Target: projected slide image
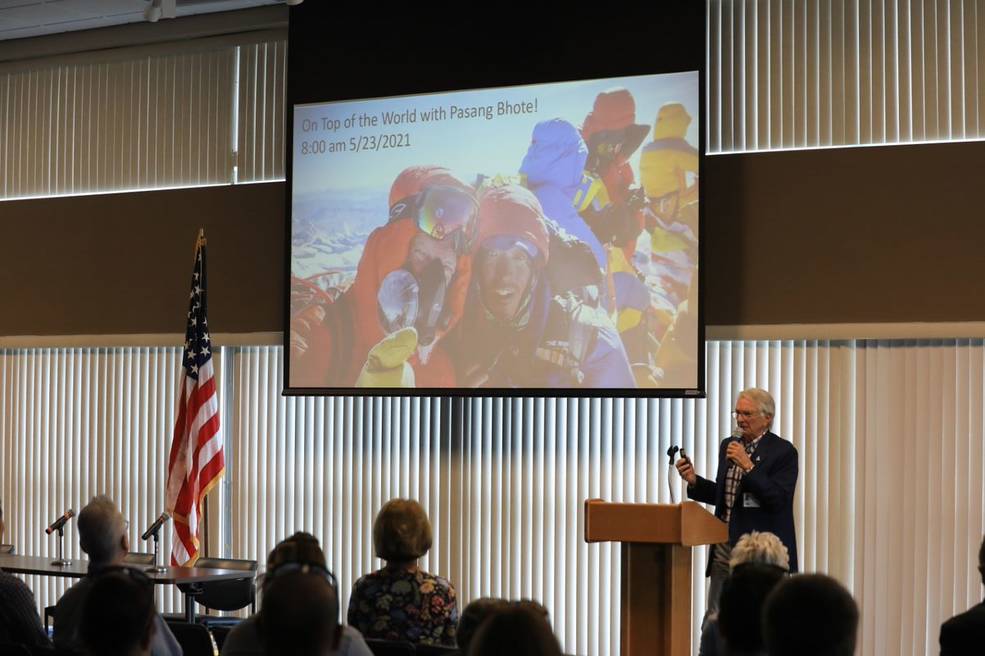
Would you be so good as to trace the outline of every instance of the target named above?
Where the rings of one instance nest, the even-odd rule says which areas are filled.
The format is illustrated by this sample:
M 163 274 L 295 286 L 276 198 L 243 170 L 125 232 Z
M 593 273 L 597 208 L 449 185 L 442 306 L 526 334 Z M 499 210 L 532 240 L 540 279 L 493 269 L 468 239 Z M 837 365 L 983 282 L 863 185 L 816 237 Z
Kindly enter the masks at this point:
M 678 73 L 294 106 L 291 196 L 289 387 L 295 389 L 397 388 L 402 389 L 694 389 L 698 381 L 698 142 L 698 72 Z

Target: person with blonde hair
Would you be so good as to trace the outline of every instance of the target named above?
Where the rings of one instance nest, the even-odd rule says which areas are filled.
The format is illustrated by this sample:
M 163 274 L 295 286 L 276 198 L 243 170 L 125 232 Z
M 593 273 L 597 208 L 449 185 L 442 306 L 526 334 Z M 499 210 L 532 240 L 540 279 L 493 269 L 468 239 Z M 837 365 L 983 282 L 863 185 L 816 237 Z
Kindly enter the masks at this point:
M 432 544 L 432 528 L 424 509 L 417 501 L 408 499 L 391 499 L 381 509 L 374 520 L 373 537 L 375 554 L 386 563 L 382 569 L 362 576 L 355 582 L 350 595 L 347 622 L 368 638 L 402 641 L 421 644 L 455 647 L 458 610 L 455 589 L 448 580 L 421 570 L 417 561 L 428 552 Z
M 723 586 L 723 601 L 727 592 L 731 595 L 731 607 L 726 610 L 724 601 L 719 612 L 710 616 L 702 628 L 699 645 L 698 656 L 717 656 L 727 653 L 736 653 L 740 645 L 735 644 L 736 628 L 746 623 L 749 607 L 755 604 L 757 612 L 770 589 L 789 571 L 789 552 L 776 535 L 766 532 L 753 531 L 742 536 L 732 549 L 729 564 L 731 574 Z M 723 641 L 724 635 L 730 628 L 732 632 L 734 642 L 727 649 Z M 727 628 L 721 627 L 720 614 L 732 615 L 726 618 Z M 761 636 L 756 635 L 751 639 L 752 644 L 761 645 Z M 746 614 L 737 618 L 744 610 Z
M 730 570 L 734 571 L 737 566 L 747 563 L 758 563 L 775 566 L 789 573 L 790 566 L 788 549 L 775 534 L 765 531 L 753 531 L 742 536 L 732 549 L 729 564 Z

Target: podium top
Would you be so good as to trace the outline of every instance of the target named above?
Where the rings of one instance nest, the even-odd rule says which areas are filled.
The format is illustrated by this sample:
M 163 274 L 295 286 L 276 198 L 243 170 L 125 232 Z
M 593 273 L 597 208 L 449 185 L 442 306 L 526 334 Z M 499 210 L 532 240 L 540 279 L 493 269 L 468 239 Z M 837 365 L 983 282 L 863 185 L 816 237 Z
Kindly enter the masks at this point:
M 585 503 L 585 542 L 612 541 L 642 543 L 675 544 L 690 546 L 721 543 L 728 540 L 728 526 L 694 501 L 687 501 L 680 504 L 649 504 L 609 503 L 599 499 L 587 499 Z

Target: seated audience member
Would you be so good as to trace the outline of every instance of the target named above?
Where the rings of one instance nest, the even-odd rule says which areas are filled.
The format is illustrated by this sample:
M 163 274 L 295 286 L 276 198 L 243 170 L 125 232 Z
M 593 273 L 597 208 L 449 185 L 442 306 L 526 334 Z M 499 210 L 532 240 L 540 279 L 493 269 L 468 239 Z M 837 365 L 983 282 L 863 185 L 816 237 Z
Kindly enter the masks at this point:
M 789 553 L 787 548 L 774 533 L 753 531 L 743 535 L 732 549 L 729 564 L 730 570 L 734 571 L 741 564 L 756 563 L 774 566 L 785 572 L 789 572 Z M 719 628 L 718 613 L 710 616 L 701 633 L 698 656 L 720 656 L 725 653 Z
M 767 597 L 762 616 L 763 634 L 768 654 L 772 656 L 853 656 L 855 649 L 859 614 L 857 605 L 849 592 L 837 580 L 822 574 L 795 575 L 782 582 Z
M 739 564 L 757 563 L 775 566 L 785 571 L 789 571 L 789 551 L 778 536 L 770 532 L 753 531 L 742 536 L 731 551 L 729 564 L 730 570 L 734 570 Z
M 270 656 L 326 656 L 336 653 L 340 645 L 341 631 L 339 624 L 339 602 L 335 578 L 324 568 L 313 565 L 287 564 L 267 576 L 272 579 L 267 583 L 262 610 L 259 615 L 259 628 L 264 647 L 264 653 Z
M 526 605 L 514 603 L 503 609 L 495 610 L 481 625 L 471 641 L 467 656 L 562 656 L 560 646 L 543 614 Z
M 360 577 L 353 586 L 349 602 L 348 623 L 361 631 L 366 637 L 455 647 L 458 619 L 456 592 L 447 580 L 418 569 L 417 560 L 428 552 L 432 543 L 432 529 L 424 509 L 414 500 L 394 499 L 383 505 L 374 522 L 373 537 L 376 555 L 386 561 L 385 568 Z
M 722 653 L 731 656 L 765 656 L 765 650 L 760 621 L 763 605 L 769 593 L 783 580 L 786 571 L 774 565 L 751 562 L 736 566 L 728 579 L 724 582 L 719 612 L 717 618 L 718 629 L 722 639 Z
M 95 496 L 79 513 L 77 522 L 81 548 L 89 557 L 89 574 L 67 590 L 58 602 L 55 610 L 54 631 L 54 642 L 57 649 L 76 650 L 82 647 L 80 631 L 88 595 L 93 585 L 94 579 L 101 571 L 109 567 L 121 567 L 129 550 L 126 521 L 109 496 Z M 154 612 L 154 630 L 149 652 L 155 656 L 181 656 L 182 649 L 161 616 Z
M 50 642 L 43 628 L 32 591 L 22 580 L 0 569 L 0 642 L 19 644 L 30 646 L 49 646 Z M 0 503 L 0 543 L 3 542 L 4 531 L 3 510 Z
M 311 570 L 323 573 L 325 579 L 331 579 L 324 554 L 317 539 L 309 533 L 297 532 L 276 545 L 269 555 L 262 586 L 263 596 L 263 610 L 267 607 L 273 582 L 279 579 L 279 572 L 286 574 L 306 566 Z M 222 647 L 222 656 L 260 656 L 265 653 L 265 643 L 261 643 L 260 632 L 261 613 L 243 620 L 231 630 Z M 369 648 L 359 631 L 349 626 L 342 626 L 337 640 L 338 644 L 332 650 L 340 656 L 373 656 Z M 338 603 L 336 590 L 335 609 L 330 617 L 320 616 L 319 623 L 338 625 Z M 317 597 L 319 588 L 315 586 L 307 592 Z M 276 624 L 279 611 L 274 610 L 270 616 L 274 618 Z M 274 643 L 266 647 L 277 647 Z
M 473 637 L 484 621 L 493 615 L 497 611 L 509 608 L 509 602 L 499 598 L 483 597 L 472 601 L 462 610 L 457 627 L 457 643 L 460 654 L 468 654 L 469 647 Z
M 531 599 L 522 599 L 517 601 L 511 602 L 514 605 L 525 609 L 537 615 L 541 616 L 550 627 L 550 614 L 547 608 L 541 603 Z
M 980 654 L 985 650 L 985 601 L 952 618 L 943 624 L 940 631 L 940 638 L 941 656 L 952 656 Z M 985 537 L 979 550 L 978 567 L 982 580 L 982 584 L 985 585 Z
M 33 593 L 22 580 L 0 569 L 0 643 L 11 643 L 29 646 L 50 646 L 50 642 L 43 628 Z
M 93 577 L 82 612 L 80 630 L 82 642 L 88 654 L 102 656 L 142 656 L 151 654 L 151 643 L 155 630 L 155 611 L 152 582 L 140 571 L 121 567 L 115 570 L 108 568 Z

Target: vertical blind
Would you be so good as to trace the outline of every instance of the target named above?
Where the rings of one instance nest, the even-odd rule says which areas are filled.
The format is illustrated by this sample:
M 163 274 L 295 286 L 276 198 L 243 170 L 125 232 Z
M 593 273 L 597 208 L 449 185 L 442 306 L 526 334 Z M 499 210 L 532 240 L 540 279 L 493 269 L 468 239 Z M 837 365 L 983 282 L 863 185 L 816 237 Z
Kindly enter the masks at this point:
M 895 144 L 985 138 L 985 0 L 706 0 L 707 148 L 709 153 L 856 145 Z M 0 199 L 284 179 L 285 171 L 287 45 L 285 39 L 269 39 L 208 49 L 182 43 L 155 54 L 115 52 L 101 62 L 96 54 L 81 62 L 0 65 Z
M 216 46 L 180 44 L 170 48 L 90 55 L 76 62 L 0 65 L 0 199 L 284 179 L 284 104 L 286 69 L 286 40 Z M 234 168 L 241 172 L 237 181 Z
M 707 399 L 592 399 L 282 398 L 283 351 L 276 347 L 224 347 L 216 357 L 227 452 L 227 478 L 209 500 L 209 554 L 262 560 L 276 542 L 296 530 L 309 530 L 321 539 L 345 598 L 355 578 L 381 564 L 372 556 L 371 523 L 381 503 L 394 496 L 415 497 L 426 507 L 434 525 L 435 543 L 422 565 L 453 580 L 463 603 L 482 595 L 535 598 L 545 603 L 566 653 L 611 654 L 619 653 L 619 551 L 616 545 L 584 543 L 582 506 L 586 497 L 631 502 L 670 502 L 665 449 L 674 442 L 690 450 L 700 472 L 715 472 L 718 440 L 730 432 L 730 411 L 737 391 L 753 385 L 771 389 L 778 401 L 774 430 L 798 446 L 801 471 L 794 508 L 803 569 L 835 575 L 853 591 L 862 609 L 861 653 L 935 654 L 939 622 L 979 601 L 980 589 L 973 561 L 985 527 L 985 347 L 981 339 L 934 341 L 724 341 L 707 343 Z M 0 487 L 11 540 L 19 553 L 53 556 L 56 544 L 42 529 L 68 506 L 78 509 L 93 495 L 104 491 L 116 498 L 129 520 L 133 548 L 145 549 L 136 536 L 161 511 L 180 350 L 163 348 L 11 349 L 0 351 Z M 697 549 L 693 572 L 695 629 L 705 604 L 705 548 Z M 63 579 L 31 577 L 40 605 L 52 604 L 66 587 Z M 159 602 L 168 611 L 181 607 L 177 592 L 159 590 Z M 81 556 L 74 523 L 65 536 L 69 555 Z M 678 501 L 682 491 L 678 478 L 670 476 Z M 170 548 L 170 525 L 163 538 L 165 554 Z
M 273 180 L 283 180 L 285 176 L 287 41 L 273 41 L 240 46 L 237 50 L 238 66 L 237 102 L 238 118 L 236 129 L 238 140 L 236 150 L 237 174 L 234 182 L 259 182 Z
M 708 153 L 868 144 L 899 144 L 930 141 L 985 138 L 985 0 L 706 0 Z

